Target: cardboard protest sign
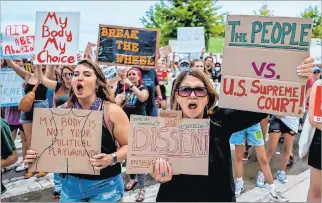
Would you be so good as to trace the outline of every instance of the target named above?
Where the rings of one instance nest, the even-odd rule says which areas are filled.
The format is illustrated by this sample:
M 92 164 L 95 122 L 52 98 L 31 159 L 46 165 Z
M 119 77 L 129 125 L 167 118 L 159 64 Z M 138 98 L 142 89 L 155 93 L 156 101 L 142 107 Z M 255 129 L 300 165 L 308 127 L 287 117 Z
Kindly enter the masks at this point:
M 109 25 L 104 25 L 100 24 L 99 27 L 97 56 L 96 59 L 99 64 L 112 65 L 135 65 L 149 67 L 154 67 L 157 61 L 158 52 L 159 30 L 155 29 L 149 29 L 126 27 L 117 26 Z
M 108 80 L 112 80 L 115 76 L 116 77 L 117 66 L 116 68 L 116 66 L 100 65 L 99 65 L 101 68 L 104 74 L 106 79 Z
M 182 111 L 170 110 L 164 110 L 160 109 L 158 114 L 159 116 L 159 117 L 174 118 L 182 118 Z
M 23 96 L 23 90 L 22 86 L 24 82 L 24 81 L 15 71 L 10 68 L 2 68 L 0 69 L 1 93 L 1 106 L 3 107 L 14 106 L 18 106 Z
M 1 35 L 0 39 L 1 43 L 0 52 L 0 58 L 8 59 L 27 58 L 31 58 L 34 51 L 34 41 L 35 39 L 33 25 L 29 24 L 14 24 L 2 23 L 1 30 Z
M 33 131 L 31 145 L 31 149 L 35 151 L 39 154 L 39 157 L 33 165 L 29 169 L 30 172 L 40 171 L 45 172 L 68 173 L 99 175 L 99 171 L 94 170 L 93 166 L 89 162 L 89 158 L 101 153 L 102 123 L 102 111 L 95 111 L 71 109 L 50 108 L 35 108 L 32 127 Z
M 277 115 L 302 117 L 304 108 L 303 104 L 305 96 L 305 90 L 306 78 L 298 76 L 296 69 L 304 59 L 309 57 L 309 52 L 312 29 L 312 19 L 308 19 L 280 17 L 245 16 L 235 15 L 228 15 L 222 69 L 222 80 L 220 96 L 219 107 L 262 112 Z M 238 100 L 238 105 L 235 104 Z
M 79 49 L 79 33 L 80 17 L 80 13 L 76 12 L 36 12 L 36 33 L 35 50 L 36 58 L 33 64 L 44 64 L 67 65 L 76 65 L 77 61 L 77 53 Z
M 166 158 L 172 164 L 172 170 L 174 174 L 204 175 L 208 175 L 209 133 L 209 128 L 210 124 L 209 119 L 191 119 L 152 117 L 145 116 L 131 115 L 130 122 L 131 126 L 128 147 L 126 170 L 127 174 L 139 174 L 152 173 L 154 169 L 154 165 L 156 158 Z
M 318 87 L 317 85 L 316 94 L 315 102 L 314 117 L 314 121 L 318 122 L 322 122 L 322 87 L 320 84 Z

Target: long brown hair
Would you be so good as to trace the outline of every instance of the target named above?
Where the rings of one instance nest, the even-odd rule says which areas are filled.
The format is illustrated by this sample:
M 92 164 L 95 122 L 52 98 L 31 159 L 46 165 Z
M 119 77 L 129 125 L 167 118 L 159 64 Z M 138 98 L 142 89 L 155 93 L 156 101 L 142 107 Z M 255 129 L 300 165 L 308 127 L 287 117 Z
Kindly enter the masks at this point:
M 112 94 L 110 90 L 107 86 L 106 81 L 104 74 L 99 66 L 95 63 L 89 60 L 85 59 L 78 63 L 78 65 L 84 65 L 89 68 L 93 70 L 97 78 L 97 80 L 98 88 L 96 93 L 97 97 L 102 99 L 103 101 L 107 101 L 113 103 L 115 103 L 113 94 Z M 70 98 L 68 102 L 68 106 L 69 108 L 73 108 L 76 101 L 77 101 L 77 96 L 76 98 L 74 91 L 73 93 L 73 88 L 71 88 L 70 93 Z
M 200 59 L 193 59 L 190 63 L 190 69 L 193 68 L 194 65 L 198 62 L 200 62 L 204 64 L 204 67 L 203 72 L 208 75 L 209 75 L 209 73 L 206 68 L 204 61 L 203 61 Z
M 189 75 L 194 77 L 197 78 L 203 82 L 207 90 L 208 94 L 208 114 L 212 114 L 214 113 L 213 111 L 217 101 L 219 97 L 218 94 L 212 85 L 207 75 L 204 73 L 198 70 L 187 70 L 189 71 L 184 71 L 179 74 L 174 85 L 172 94 L 171 95 L 171 106 L 172 110 L 180 110 L 177 102 L 175 97 L 175 93 L 176 93 L 178 88 L 181 84 L 185 77 Z

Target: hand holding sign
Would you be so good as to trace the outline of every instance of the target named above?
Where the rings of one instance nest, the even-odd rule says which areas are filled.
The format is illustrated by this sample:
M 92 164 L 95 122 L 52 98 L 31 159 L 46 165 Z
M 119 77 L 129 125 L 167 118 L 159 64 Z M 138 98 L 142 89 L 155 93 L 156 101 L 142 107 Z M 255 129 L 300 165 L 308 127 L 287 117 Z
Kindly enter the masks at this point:
M 173 175 L 172 173 L 172 169 L 170 163 L 164 159 L 160 158 L 157 158 L 156 161 L 154 169 L 154 173 L 151 174 L 152 177 L 158 182 L 163 183 L 167 182 L 171 180 Z
M 95 155 L 90 159 L 89 158 L 89 163 L 93 166 L 95 170 L 101 170 L 111 165 L 112 163 L 112 156 L 104 153 L 99 154 Z
M 313 69 L 314 58 L 312 57 L 310 57 L 306 59 L 302 62 L 302 64 L 297 67 L 297 71 L 298 75 L 303 77 L 307 77 L 311 76 Z

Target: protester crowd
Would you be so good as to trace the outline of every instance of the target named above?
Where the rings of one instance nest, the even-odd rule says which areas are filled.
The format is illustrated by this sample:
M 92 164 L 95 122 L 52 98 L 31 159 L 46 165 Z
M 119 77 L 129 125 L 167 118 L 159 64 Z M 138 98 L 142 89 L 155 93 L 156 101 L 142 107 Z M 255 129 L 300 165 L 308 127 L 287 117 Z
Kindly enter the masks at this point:
M 201 118 L 210 118 L 209 163 L 209 176 L 173 175 L 170 163 L 161 158 L 157 159 L 152 177 L 161 184 L 157 197 L 157 201 L 220 201 L 227 202 L 234 201 L 244 190 L 243 171 L 243 161 L 248 159 L 248 153 L 249 147 L 254 147 L 260 168 L 256 180 L 256 187 L 268 187 L 273 200 L 284 202 L 288 201 L 275 186 L 270 164 L 279 142 L 283 144 L 280 167 L 275 178 L 283 184 L 287 182 L 287 168 L 292 165 L 294 139 L 302 128 L 306 118 L 316 129 L 310 150 L 308 163 L 311 167 L 311 180 L 308 201 L 321 201 L 321 162 L 321 123 L 314 122 L 312 111 L 314 104 L 316 86 L 321 85 L 321 68 L 314 64 L 312 58 L 305 59 L 299 67 L 303 77 L 307 77 L 306 108 L 304 117 L 300 118 L 219 108 L 220 94 L 214 89 L 215 84 L 221 83 L 221 64 L 212 55 L 204 56 L 203 50 L 199 59 L 188 59 L 177 61 L 168 57 L 159 57 L 155 68 L 148 68 L 136 66 L 130 67 L 118 67 L 116 80 L 112 84 L 106 80 L 102 71 L 96 63 L 88 58 L 78 57 L 78 66 L 68 66 L 32 65 L 31 72 L 23 68 L 29 62 L 25 59 L 1 60 L 1 68 L 10 67 L 24 80 L 24 93 L 34 92 L 35 98 L 31 109 L 27 112 L 18 111 L 18 107 L 1 107 L 1 160 L 2 174 L 12 169 L 18 172 L 25 171 L 24 178 L 28 179 L 33 176 L 42 177 L 48 174 L 40 171 L 35 174 L 26 169 L 32 164 L 40 153 L 31 149 L 31 139 L 32 133 L 33 112 L 35 108 L 72 108 L 88 110 L 101 110 L 107 113 L 102 126 L 102 153 L 91 158 L 90 163 L 101 172 L 99 176 L 76 174 L 54 174 L 54 185 L 53 198 L 58 198 L 62 201 L 121 201 L 125 191 L 133 190 L 137 184 L 139 191 L 135 198 L 138 203 L 145 200 L 145 183 L 146 175 L 139 174 L 131 175 L 129 181 L 124 183 L 121 174 L 121 165 L 126 165 L 126 158 L 129 129 L 129 119 L 131 115 L 140 115 L 157 117 L 160 109 L 181 110 L 186 118 L 194 119 Z M 16 163 L 18 156 L 14 141 L 17 136 L 21 136 L 23 162 Z M 230 144 L 235 145 L 235 157 L 232 162 Z M 265 150 L 265 137 L 267 133 L 269 137 L 267 145 Z M 6 192 L 3 183 L 1 193 Z

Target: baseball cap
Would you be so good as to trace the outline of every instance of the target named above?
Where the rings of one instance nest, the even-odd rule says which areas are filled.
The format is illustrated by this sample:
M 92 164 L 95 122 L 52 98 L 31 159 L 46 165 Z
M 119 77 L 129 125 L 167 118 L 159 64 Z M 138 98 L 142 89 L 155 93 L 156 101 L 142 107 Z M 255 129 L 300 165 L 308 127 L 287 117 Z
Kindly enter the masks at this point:
M 313 72 L 318 72 L 316 71 L 321 72 L 321 68 L 318 66 L 314 66 L 313 68 Z

